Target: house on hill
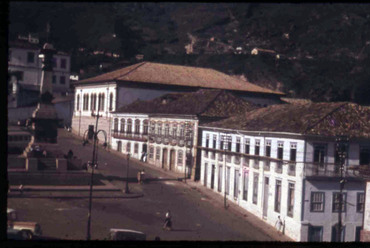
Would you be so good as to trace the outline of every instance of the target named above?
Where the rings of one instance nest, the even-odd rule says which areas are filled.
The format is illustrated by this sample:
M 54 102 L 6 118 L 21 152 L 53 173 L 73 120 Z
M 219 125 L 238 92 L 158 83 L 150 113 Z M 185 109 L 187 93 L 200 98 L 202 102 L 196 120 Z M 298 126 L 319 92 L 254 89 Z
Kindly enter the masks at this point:
M 154 99 L 146 101 L 136 101 L 117 110 L 111 113 L 113 121 L 111 145 L 113 150 L 126 154 L 130 153 L 133 158 L 145 160 L 150 164 L 166 170 L 174 171 L 195 179 L 199 179 L 200 159 L 197 160 L 197 148 L 199 137 L 198 128 L 199 124 L 206 123 L 227 118 L 234 114 L 241 114 L 260 107 L 224 90 L 211 90 L 201 89 L 196 92 L 180 93 L 170 93 Z M 144 159 L 143 155 L 147 153 L 147 160 Z
M 99 112 L 102 116 L 99 121 L 99 129 L 103 129 L 107 131 L 109 141 L 111 134 L 109 130 L 112 125 L 112 120 L 110 112 L 114 111 L 137 100 L 150 100 L 168 93 L 181 92 L 194 92 L 200 89 L 224 89 L 251 102 L 263 106 L 274 104 L 281 103 L 280 97 L 284 95 L 283 93 L 263 88 L 248 82 L 237 79 L 212 69 L 147 62 L 143 62 L 94 77 L 78 81 L 74 83 L 75 89 L 75 104 L 74 113 L 72 121 L 72 129 L 74 133 L 82 136 L 89 126 L 95 125 L 95 121 L 91 114 Z
M 280 216 L 283 222 L 282 232 L 296 241 L 359 241 L 364 215 L 364 180 L 358 175 L 360 166 L 370 167 L 370 112 L 368 108 L 356 104 L 339 102 L 335 103 L 283 104 L 258 109 L 220 121 L 198 125 L 201 137 L 198 156 L 201 156 L 201 183 L 206 187 L 226 196 L 227 200 L 235 203 L 274 226 Z M 344 151 L 345 157 L 343 161 L 340 157 L 340 151 Z M 340 191 L 340 182 L 344 184 Z M 339 198 L 344 199 L 341 205 Z M 341 169 L 344 180 L 342 182 Z M 338 232 L 340 226 L 340 239 Z

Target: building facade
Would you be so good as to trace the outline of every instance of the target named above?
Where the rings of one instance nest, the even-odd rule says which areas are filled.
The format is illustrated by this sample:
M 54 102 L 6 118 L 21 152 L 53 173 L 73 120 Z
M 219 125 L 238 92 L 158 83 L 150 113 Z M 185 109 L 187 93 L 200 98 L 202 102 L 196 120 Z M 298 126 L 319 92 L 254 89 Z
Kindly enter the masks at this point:
M 203 88 L 214 89 L 225 89 L 244 98 L 248 98 L 251 103 L 254 99 L 258 105 L 267 105 L 281 103 L 280 96 L 284 95 L 283 93 L 274 91 L 257 86 L 248 82 L 245 82 L 212 69 L 163 64 L 148 62 L 142 62 L 114 71 L 103 74 L 95 77 L 82 80 L 74 83 L 75 91 L 75 107 L 72 122 L 72 131 L 82 136 L 85 130 L 87 130 L 89 125 L 94 125 L 94 118 L 91 117 L 91 112 L 96 111 L 91 104 L 95 102 L 102 102 L 100 113 L 103 115 L 99 124 L 108 134 L 110 141 L 111 139 L 112 116 L 108 113 L 139 100 L 151 100 L 169 93 L 182 92 L 182 93 L 193 92 Z M 99 98 L 95 101 L 90 99 L 95 99 L 95 95 Z
M 222 121 L 200 126 L 201 139 L 201 183 L 205 186 L 224 196 L 227 200 L 231 201 L 264 220 L 271 225 L 275 227 L 279 215 L 283 223 L 282 232 L 296 241 L 339 241 L 336 229 L 341 215 L 342 230 L 341 241 L 359 241 L 364 211 L 364 183 L 354 168 L 367 161 L 368 157 L 367 150 L 370 144 L 369 137 L 365 134 L 361 139 L 357 139 L 362 135 L 357 135 L 348 144 L 346 159 L 344 165 L 344 177 L 346 182 L 342 192 L 343 200 L 341 214 L 339 213 L 340 177 L 335 137 L 326 136 L 322 134 L 326 127 L 326 121 L 339 121 L 338 116 L 346 114 L 346 110 L 351 110 L 353 106 L 344 104 L 314 104 L 298 107 L 293 105 L 279 106 L 274 106 L 249 112 L 242 118 Z M 319 122 L 307 129 L 305 124 L 298 120 L 305 120 L 309 114 L 312 120 L 318 118 Z M 324 107 L 333 112 L 329 117 L 324 113 L 318 113 L 319 116 L 312 117 Z M 287 123 L 283 117 L 298 115 Z M 370 127 L 364 122 L 364 132 Z M 271 125 L 274 118 L 278 123 Z M 346 134 L 353 135 L 354 129 Z

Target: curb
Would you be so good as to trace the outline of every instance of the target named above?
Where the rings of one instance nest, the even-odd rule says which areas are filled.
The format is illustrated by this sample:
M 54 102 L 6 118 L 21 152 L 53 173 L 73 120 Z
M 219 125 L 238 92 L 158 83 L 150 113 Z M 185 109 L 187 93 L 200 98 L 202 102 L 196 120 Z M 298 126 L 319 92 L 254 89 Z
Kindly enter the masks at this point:
M 24 195 L 14 195 L 8 194 L 8 198 L 42 198 L 46 199 L 55 198 L 61 199 L 59 198 L 66 199 L 77 199 L 75 198 L 82 199 L 86 199 L 90 197 L 88 196 L 71 196 L 59 195 L 47 196 L 29 195 L 29 196 L 22 194 Z M 135 194 L 137 195 L 125 196 L 94 196 L 91 198 L 96 199 L 118 199 L 116 198 L 125 199 L 132 199 L 139 198 L 145 196 L 142 194 Z

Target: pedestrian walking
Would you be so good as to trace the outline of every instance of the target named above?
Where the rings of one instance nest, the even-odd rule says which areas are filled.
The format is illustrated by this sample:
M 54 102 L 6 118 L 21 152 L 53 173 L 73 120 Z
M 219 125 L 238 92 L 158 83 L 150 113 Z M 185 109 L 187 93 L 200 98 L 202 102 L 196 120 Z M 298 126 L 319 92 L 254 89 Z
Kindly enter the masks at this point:
M 172 216 L 170 211 L 169 209 L 166 213 L 165 217 L 165 221 L 163 227 L 164 230 L 170 230 L 171 232 L 172 228 Z
M 280 215 L 279 215 L 277 220 L 275 224 L 275 229 L 276 227 L 280 235 L 282 232 L 283 222 L 280 217 Z
M 70 159 L 74 158 L 73 157 L 73 151 L 70 149 L 67 154 L 67 158 Z

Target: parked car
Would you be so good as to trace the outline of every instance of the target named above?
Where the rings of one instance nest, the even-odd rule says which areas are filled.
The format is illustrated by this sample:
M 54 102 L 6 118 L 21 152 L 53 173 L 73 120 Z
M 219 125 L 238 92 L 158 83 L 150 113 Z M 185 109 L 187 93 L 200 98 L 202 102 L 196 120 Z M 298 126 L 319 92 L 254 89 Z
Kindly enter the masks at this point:
M 10 228 L 7 228 L 7 239 L 10 240 L 29 240 L 30 238 L 30 237 L 27 232 L 23 230 L 19 230 Z
M 42 234 L 41 226 L 36 222 L 18 221 L 18 216 L 17 211 L 13 209 L 7 208 L 7 225 L 8 229 L 12 229 L 24 232 L 22 234 L 22 235 L 26 235 L 27 239 L 31 239 L 35 236 L 41 236 Z
M 110 228 L 109 239 L 112 240 L 116 240 L 135 241 L 141 241 L 146 240 L 146 234 L 145 234 L 142 232 L 133 230 L 125 229 L 120 229 L 112 228 L 111 230 Z

